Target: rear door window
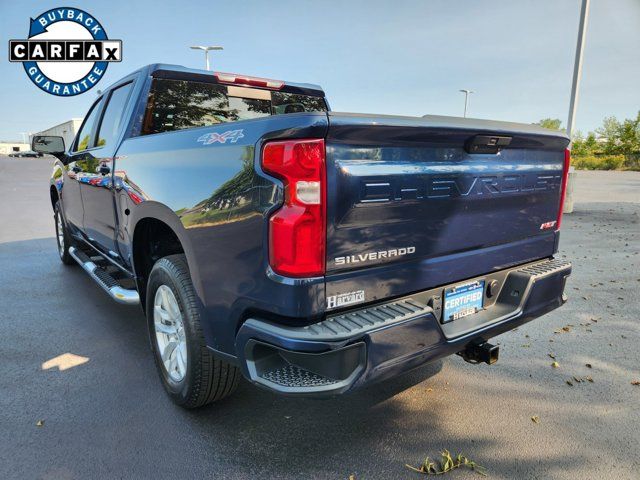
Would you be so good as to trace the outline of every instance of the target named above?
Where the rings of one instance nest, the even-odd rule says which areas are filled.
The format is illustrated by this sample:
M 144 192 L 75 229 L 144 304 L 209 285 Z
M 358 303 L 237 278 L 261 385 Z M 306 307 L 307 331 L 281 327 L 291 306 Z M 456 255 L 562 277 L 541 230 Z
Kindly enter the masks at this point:
M 272 115 L 290 113 L 327 111 L 324 98 L 235 86 L 228 86 L 204 82 L 164 79 L 154 79 L 145 111 L 142 131 L 143 135 L 212 125 L 228 122 L 259 118 Z

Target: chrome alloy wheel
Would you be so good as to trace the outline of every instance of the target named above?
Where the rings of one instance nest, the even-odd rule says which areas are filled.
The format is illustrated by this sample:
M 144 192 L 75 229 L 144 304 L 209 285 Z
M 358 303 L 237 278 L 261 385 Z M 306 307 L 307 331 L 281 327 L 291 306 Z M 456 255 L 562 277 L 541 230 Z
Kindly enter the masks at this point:
M 153 314 L 157 345 L 159 353 L 166 372 L 173 381 L 179 382 L 185 377 L 187 369 L 187 352 L 186 339 L 182 317 L 177 299 L 171 289 L 166 285 L 161 285 L 155 293 Z
M 55 216 L 56 218 L 56 232 L 58 247 L 58 251 L 61 258 L 62 258 L 65 252 L 65 248 L 64 227 L 60 211 L 57 211 Z

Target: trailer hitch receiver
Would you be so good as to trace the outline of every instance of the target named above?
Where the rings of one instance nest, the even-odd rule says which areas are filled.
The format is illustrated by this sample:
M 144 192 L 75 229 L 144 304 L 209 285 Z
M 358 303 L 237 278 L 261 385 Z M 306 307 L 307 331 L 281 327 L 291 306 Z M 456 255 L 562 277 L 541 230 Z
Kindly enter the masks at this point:
M 493 345 L 487 342 L 472 342 L 462 351 L 458 353 L 464 360 L 472 364 L 485 363 L 490 365 L 496 363 L 499 357 L 499 346 Z

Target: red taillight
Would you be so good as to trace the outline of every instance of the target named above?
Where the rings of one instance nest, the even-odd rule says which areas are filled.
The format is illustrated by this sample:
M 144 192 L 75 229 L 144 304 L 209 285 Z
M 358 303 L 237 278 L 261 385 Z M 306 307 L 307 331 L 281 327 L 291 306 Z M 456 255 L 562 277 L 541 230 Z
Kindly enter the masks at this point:
M 326 202 L 325 145 L 322 139 L 306 140 L 276 141 L 265 144 L 263 149 L 262 160 L 263 170 L 284 181 L 284 205 L 271 216 L 269 224 L 269 261 L 272 269 L 278 274 L 294 277 L 307 277 L 323 275 L 325 271 L 326 217 Z
M 284 85 L 284 81 L 262 78 L 238 75 L 232 73 L 214 72 L 214 76 L 218 82 L 228 84 L 246 85 L 250 86 L 259 87 L 276 90 L 280 90 Z
M 564 156 L 564 161 L 562 178 L 560 194 L 560 201 L 557 218 L 556 226 L 556 230 L 560 229 L 566 193 L 568 177 L 570 165 L 570 150 L 566 148 Z

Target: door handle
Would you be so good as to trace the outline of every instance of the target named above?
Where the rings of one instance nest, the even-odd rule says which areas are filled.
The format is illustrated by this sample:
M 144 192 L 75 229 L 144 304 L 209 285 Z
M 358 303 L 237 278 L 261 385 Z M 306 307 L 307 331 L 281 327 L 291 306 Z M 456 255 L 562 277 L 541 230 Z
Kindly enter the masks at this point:
M 99 173 L 104 176 L 110 174 L 111 170 L 109 166 L 103 165 L 102 164 L 99 168 Z

